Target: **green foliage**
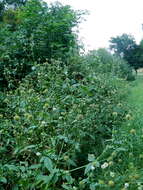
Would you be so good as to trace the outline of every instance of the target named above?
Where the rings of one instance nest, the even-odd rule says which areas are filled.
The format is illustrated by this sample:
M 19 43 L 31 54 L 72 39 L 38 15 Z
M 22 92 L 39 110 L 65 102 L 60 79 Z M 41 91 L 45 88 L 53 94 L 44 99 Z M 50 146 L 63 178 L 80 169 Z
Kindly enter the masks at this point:
M 131 68 L 122 58 L 118 57 L 115 55 L 113 55 L 105 49 L 100 49 L 96 51 L 95 50 L 91 51 L 86 57 L 86 61 L 94 67 L 96 68 L 96 72 L 99 73 L 112 73 L 113 76 L 117 76 L 117 77 L 125 79 L 129 81 L 131 81 L 135 79 L 135 76 L 134 76 Z
M 143 58 L 142 51 L 143 53 L 142 41 L 140 45 L 136 45 L 133 50 L 128 51 L 125 57 L 125 58 L 132 67 L 137 71 L 137 69 L 142 68 L 143 66 Z
M 126 80 L 132 79 L 133 77 L 131 68 L 122 59 L 112 55 L 106 49 L 100 49 L 83 56 L 79 56 L 80 48 L 77 38 L 77 32 L 74 32 L 84 12 L 79 11 L 75 11 L 69 6 L 64 6 L 59 3 L 49 5 L 44 2 L 39 0 L 19 1 L 10 0 L 5 2 L 15 7 L 6 9 L 1 6 L 2 20 L 0 24 L 0 39 L 1 43 L 0 50 L 0 121 L 0 151 L 1 155 L 0 162 L 0 189 L 5 190 L 59 190 L 63 189 L 68 190 L 94 190 L 104 184 L 96 180 L 102 175 L 106 178 L 109 174 L 103 175 L 101 167 L 106 167 L 108 163 L 104 163 L 107 153 L 114 151 L 114 144 L 108 152 L 107 144 L 115 140 L 110 138 L 114 135 L 115 129 L 120 127 L 122 122 L 129 117 L 127 109 L 123 103 L 123 100 L 126 95 Z M 125 151 L 121 146 L 116 147 L 119 154 Z M 114 182 L 109 179 L 108 186 L 114 187 Z
M 142 50 L 143 50 L 142 46 L 142 42 L 141 41 L 140 45 L 137 45 L 133 36 L 125 34 L 123 34 L 123 35 L 112 38 L 111 37 L 110 43 L 111 41 L 110 49 L 114 51 L 114 53 L 123 58 L 125 59 L 130 66 L 134 68 L 137 73 L 137 69 L 138 69 L 143 67 L 143 61 Z
M 76 11 L 72 10 L 70 6 L 64 6 L 58 3 L 52 5 L 48 5 L 42 1 L 36 0 L 31 0 L 26 3 L 26 5 L 20 8 L 15 10 L 9 9 L 4 13 L 3 22 L 1 25 L 0 37 L 1 41 L 0 56 L 0 67 L 1 72 L 0 77 L 2 82 L 1 85 L 3 89 L 2 83 L 8 88 L 7 82 L 14 79 L 13 86 L 30 72 L 34 62 L 42 63 L 48 59 L 49 64 L 53 58 L 55 59 L 62 60 L 64 64 L 67 64 L 69 57 L 74 55 L 75 53 L 78 54 L 79 50 L 77 43 L 77 36 L 75 32 L 73 32 L 73 28 L 75 28 L 79 22 L 81 17 L 81 12 Z
M 126 122 L 122 124 L 121 128 L 114 128 L 112 135 L 112 140 L 108 143 L 106 148 L 103 152 L 99 157 L 89 161 L 90 171 L 86 167 L 87 174 L 87 178 L 82 181 L 84 181 L 87 189 L 93 189 L 90 187 L 94 186 L 96 190 L 97 189 L 101 190 L 108 189 L 106 190 L 114 189 L 118 190 L 123 189 L 128 189 L 132 190 L 139 189 L 139 190 L 143 188 L 142 182 L 143 178 L 143 169 L 142 171 L 143 163 L 143 148 L 142 144 L 143 136 L 142 126 L 143 122 L 142 116 L 143 112 L 142 97 L 143 99 L 142 90 L 142 86 L 143 78 L 142 76 L 136 80 L 130 87 L 129 85 L 130 91 L 126 103 L 130 108 L 129 113 L 125 116 Z M 94 165 L 94 170 L 93 168 Z
M 110 49 L 114 51 L 116 55 L 117 54 L 119 56 L 124 56 L 128 50 L 134 48 L 134 47 L 136 44 L 134 37 L 130 35 L 126 34 L 122 34 L 121 36 L 113 37 L 112 37 L 110 41 L 111 45 L 110 44 Z
M 120 103 L 125 94 L 124 89 L 125 82 L 121 80 L 111 76 L 103 74 L 97 74 L 95 68 L 87 64 L 83 73 L 83 78 L 78 78 L 75 70 L 71 71 L 71 67 L 67 66 L 61 67 L 62 63 L 55 61 L 51 64 L 37 65 L 33 66 L 33 72 L 26 77 L 26 78 L 14 92 L 9 92 L 3 100 L 4 109 L 1 108 L 0 128 L 1 134 L 1 147 L 0 151 L 3 156 L 1 158 L 1 182 L 0 187 L 6 189 L 18 188 L 19 189 L 48 189 L 55 190 L 76 188 L 81 189 L 80 177 L 84 176 L 83 165 L 87 164 L 87 159 L 88 154 L 94 154 L 96 157 L 100 155 L 106 144 L 106 142 L 111 136 L 113 128 L 119 126 L 126 112 L 124 108 Z M 90 165 L 86 170 L 85 174 L 93 168 Z M 92 155 L 88 160 L 92 161 Z

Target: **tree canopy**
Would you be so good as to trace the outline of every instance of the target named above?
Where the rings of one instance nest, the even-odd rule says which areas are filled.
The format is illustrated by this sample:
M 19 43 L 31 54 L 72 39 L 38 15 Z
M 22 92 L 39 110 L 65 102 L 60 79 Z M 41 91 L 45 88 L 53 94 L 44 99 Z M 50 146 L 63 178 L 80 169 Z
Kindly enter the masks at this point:
M 137 45 L 135 40 L 133 36 L 127 34 L 123 34 L 123 35 L 115 37 L 112 37 L 110 41 L 110 49 L 114 51 L 115 54 L 125 59 L 128 63 L 131 66 L 137 71 L 138 68 L 142 68 L 143 66 L 143 54 L 142 56 L 143 49 L 142 42 L 138 45 Z
M 52 59 L 56 59 L 60 60 L 65 63 L 67 63 L 70 56 L 72 56 L 75 52 L 78 53 L 79 49 L 77 37 L 77 34 L 74 29 L 75 29 L 80 21 L 83 12 L 79 11 L 75 11 L 68 5 L 64 6 L 60 3 L 48 4 L 43 1 L 37 0 L 31 0 L 27 1 L 7 1 L 2 3 L 14 4 L 15 8 L 8 8 L 3 11 L 2 17 L 0 25 L 0 39 L 1 43 L 0 52 L 0 77 L 3 84 L 7 84 L 7 79 L 9 82 L 10 78 L 14 78 L 19 80 L 31 71 L 32 66 L 37 62 L 42 63 L 46 61 L 50 63 Z M 20 2 L 23 6 L 17 6 Z
M 114 51 L 114 53 L 118 55 L 119 56 L 125 56 L 126 52 L 127 52 L 132 49 L 135 49 L 133 48 L 137 45 L 136 44 L 134 37 L 130 35 L 126 34 L 122 34 L 121 36 L 113 37 L 111 38 L 110 43 L 110 49 Z

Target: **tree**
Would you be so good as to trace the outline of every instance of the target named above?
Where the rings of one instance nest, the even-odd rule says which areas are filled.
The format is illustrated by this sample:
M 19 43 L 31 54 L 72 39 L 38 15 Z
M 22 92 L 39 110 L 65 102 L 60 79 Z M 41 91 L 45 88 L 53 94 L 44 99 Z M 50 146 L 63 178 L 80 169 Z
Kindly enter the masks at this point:
M 0 23 L 3 19 L 3 14 L 5 9 L 5 5 L 3 1 L 1 1 L 0 4 Z
M 16 8 L 22 6 L 26 4 L 27 0 L 3 0 L 4 3 L 6 7 L 13 6 L 11 7 Z
M 123 35 L 112 38 L 111 37 L 110 44 L 111 42 L 110 49 L 114 51 L 115 54 L 121 57 L 125 60 L 126 60 L 129 65 L 135 69 L 135 70 L 137 74 L 137 69 L 143 67 L 143 57 L 142 53 L 143 51 L 143 47 L 141 45 L 137 45 L 133 36 L 125 34 L 123 34 Z
M 5 12 L 3 22 L 1 25 L 0 36 L 1 45 L 0 50 L 0 77 L 3 84 L 7 81 L 10 81 L 10 78 L 13 78 L 19 81 L 20 80 L 31 71 L 32 66 L 37 62 L 41 64 L 48 61 L 51 64 L 53 59 L 62 61 L 62 64 L 66 64 L 69 63 L 69 57 L 79 53 L 79 48 L 77 38 L 77 33 L 72 29 L 77 26 L 80 21 L 81 15 L 82 13 L 79 11 L 75 11 L 69 6 L 64 6 L 60 3 L 56 3 L 51 5 L 47 5 L 44 1 L 38 0 L 29 0 L 25 5 L 19 8 L 15 9 L 9 9 Z M 12 17 L 8 15 L 14 16 Z
M 122 56 L 124 57 L 129 50 L 134 49 L 134 48 L 136 45 L 136 43 L 134 37 L 130 35 L 126 34 L 122 34 L 121 36 L 114 37 L 113 36 L 109 42 L 111 43 L 110 48 L 110 49 L 114 51 L 114 53 L 118 55 L 118 56 Z

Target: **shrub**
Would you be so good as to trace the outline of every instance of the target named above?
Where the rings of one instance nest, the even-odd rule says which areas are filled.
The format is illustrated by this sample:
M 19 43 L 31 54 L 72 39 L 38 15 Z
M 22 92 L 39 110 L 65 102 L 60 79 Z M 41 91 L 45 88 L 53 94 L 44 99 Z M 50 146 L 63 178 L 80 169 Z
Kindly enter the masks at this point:
M 96 72 L 99 73 L 111 73 L 114 75 L 112 76 L 117 76 L 117 77 L 125 79 L 129 81 L 135 80 L 135 77 L 133 73 L 132 69 L 124 60 L 119 57 L 117 57 L 113 55 L 105 49 L 100 49 L 96 50 L 98 51 L 94 50 L 88 53 L 85 58 L 87 62 L 91 65 L 93 66 L 91 67 L 96 67 Z
M 70 6 L 64 6 L 59 3 L 48 5 L 42 1 L 38 0 L 30 0 L 23 6 L 14 10 L 10 9 L 5 11 L 3 21 L 0 26 L 1 29 L 0 34 L 1 47 L 0 48 L 0 68 L 1 88 L 8 87 L 8 88 L 12 87 L 17 86 L 18 82 L 23 78 L 30 72 L 34 62 L 42 63 L 48 60 L 49 63 L 52 63 L 52 58 L 62 60 L 63 63 L 66 64 L 69 57 L 79 53 L 79 47 L 77 43 L 77 33 L 74 31 L 81 19 L 82 12 L 78 11 L 74 11 Z M 11 81 L 11 86 L 8 85 L 9 81 Z
M 1 110 L 0 126 L 1 136 L 1 144 L 0 151 L 2 155 L 0 169 L 0 187 L 4 189 L 11 189 L 15 188 L 20 189 L 49 189 L 54 190 L 80 188 L 81 183 L 78 188 L 78 182 L 84 174 L 83 165 L 88 164 L 87 156 L 92 153 L 96 156 L 101 154 L 106 144 L 106 140 L 111 137 L 113 127 L 119 125 L 123 119 L 126 111 L 120 101 L 124 95 L 124 91 L 123 87 L 124 83 L 122 80 L 101 74 L 97 75 L 97 73 L 87 65 L 86 71 L 82 79 L 75 77 L 75 71 L 71 71 L 68 66 L 61 67 L 61 62 L 54 61 L 52 64 L 45 63 L 44 65 L 37 65 L 33 66 L 33 72 L 27 76 L 17 89 L 13 92 L 9 92 L 3 101 L 5 108 Z

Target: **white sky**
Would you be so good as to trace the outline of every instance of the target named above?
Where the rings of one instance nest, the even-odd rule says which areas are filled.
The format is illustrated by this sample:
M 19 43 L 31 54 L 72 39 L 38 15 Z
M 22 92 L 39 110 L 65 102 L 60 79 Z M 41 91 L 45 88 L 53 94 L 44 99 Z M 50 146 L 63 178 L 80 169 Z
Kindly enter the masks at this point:
M 82 38 L 85 45 L 86 49 L 95 49 L 101 47 L 108 47 L 109 44 L 108 41 L 111 37 L 116 37 L 114 36 L 120 35 L 124 33 L 131 34 L 135 37 L 136 41 L 139 42 L 143 37 L 143 32 L 142 28 L 143 20 L 143 0 L 60 0 L 58 1 L 62 3 L 71 5 L 74 9 L 87 10 L 90 12 L 90 15 L 85 17 L 87 21 L 83 22 L 80 26 L 80 38 Z M 48 3 L 56 1 L 54 0 L 46 0 Z

